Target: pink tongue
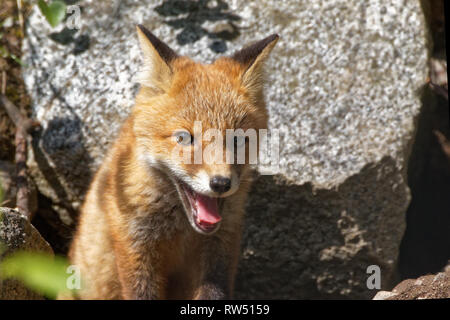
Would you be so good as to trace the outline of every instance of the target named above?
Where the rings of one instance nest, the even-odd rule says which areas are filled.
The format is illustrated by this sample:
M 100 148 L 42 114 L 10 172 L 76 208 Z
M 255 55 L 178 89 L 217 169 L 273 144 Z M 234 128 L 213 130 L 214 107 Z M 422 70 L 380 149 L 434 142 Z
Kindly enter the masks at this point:
M 198 194 L 197 194 L 195 199 L 197 210 L 197 216 L 201 223 L 212 224 L 216 224 L 221 220 L 221 216 L 219 215 L 218 210 L 217 198 L 213 198 Z

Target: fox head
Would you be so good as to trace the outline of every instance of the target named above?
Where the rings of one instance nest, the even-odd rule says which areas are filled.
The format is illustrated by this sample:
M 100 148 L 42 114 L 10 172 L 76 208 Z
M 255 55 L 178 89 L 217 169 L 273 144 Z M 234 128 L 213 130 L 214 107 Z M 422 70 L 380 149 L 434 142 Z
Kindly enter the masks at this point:
M 144 61 L 143 69 L 139 77 L 141 85 L 132 114 L 134 118 L 134 133 L 136 137 L 139 157 L 148 165 L 164 172 L 175 186 L 189 221 L 196 231 L 203 234 L 211 234 L 217 230 L 222 219 L 221 209 L 226 198 L 238 191 L 242 182 L 249 177 L 249 163 L 257 150 L 260 129 L 266 129 L 268 120 L 263 97 L 263 64 L 278 39 L 278 35 L 272 35 L 237 52 L 232 57 L 221 57 L 211 64 L 200 64 L 188 58 L 177 55 L 173 50 L 142 26 L 138 24 L 137 31 Z M 244 159 L 238 159 L 239 153 Z

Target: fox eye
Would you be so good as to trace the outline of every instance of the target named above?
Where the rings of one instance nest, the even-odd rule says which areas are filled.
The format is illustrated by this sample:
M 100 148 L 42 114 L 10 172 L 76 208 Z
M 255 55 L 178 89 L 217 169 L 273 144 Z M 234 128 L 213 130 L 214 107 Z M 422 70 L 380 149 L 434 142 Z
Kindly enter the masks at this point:
M 237 148 L 239 148 L 243 146 L 247 141 L 247 137 L 243 136 L 235 136 L 234 139 L 234 146 Z
M 189 132 L 185 131 L 178 131 L 180 132 L 175 132 L 174 135 L 175 139 L 178 144 L 185 145 L 185 146 L 190 145 L 193 143 L 193 138 L 191 134 Z

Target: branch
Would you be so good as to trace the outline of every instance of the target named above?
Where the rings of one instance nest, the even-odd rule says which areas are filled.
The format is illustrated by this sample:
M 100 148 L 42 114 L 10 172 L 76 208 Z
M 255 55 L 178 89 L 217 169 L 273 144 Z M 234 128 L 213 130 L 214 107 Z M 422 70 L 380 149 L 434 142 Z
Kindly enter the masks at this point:
M 446 136 L 439 131 L 438 130 L 434 130 L 433 132 L 437 138 L 439 143 L 441 146 L 442 150 L 447 157 L 450 162 L 450 141 L 448 140 L 447 140 Z
M 434 83 L 430 80 L 428 80 L 428 83 L 432 90 L 438 94 L 442 96 L 447 100 L 448 100 L 448 90 L 444 87 L 440 85 Z
M 16 177 L 17 192 L 16 201 L 16 205 L 30 221 L 32 217 L 32 214 L 29 203 L 30 195 L 30 188 L 28 182 L 28 177 L 26 164 L 27 160 L 27 135 L 30 130 L 39 126 L 39 123 L 31 120 L 21 114 L 18 108 L 3 95 L 0 95 L 0 102 L 4 107 L 8 115 L 15 125 L 16 126 L 15 141 L 16 148 L 15 153 Z

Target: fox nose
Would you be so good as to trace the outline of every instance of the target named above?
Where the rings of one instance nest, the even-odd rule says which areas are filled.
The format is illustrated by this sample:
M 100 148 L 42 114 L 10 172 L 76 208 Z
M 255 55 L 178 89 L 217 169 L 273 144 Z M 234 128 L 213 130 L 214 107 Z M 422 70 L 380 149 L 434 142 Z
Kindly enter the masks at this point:
M 230 190 L 231 184 L 231 179 L 221 176 L 215 176 L 210 179 L 210 186 L 213 191 L 219 193 L 224 193 Z

